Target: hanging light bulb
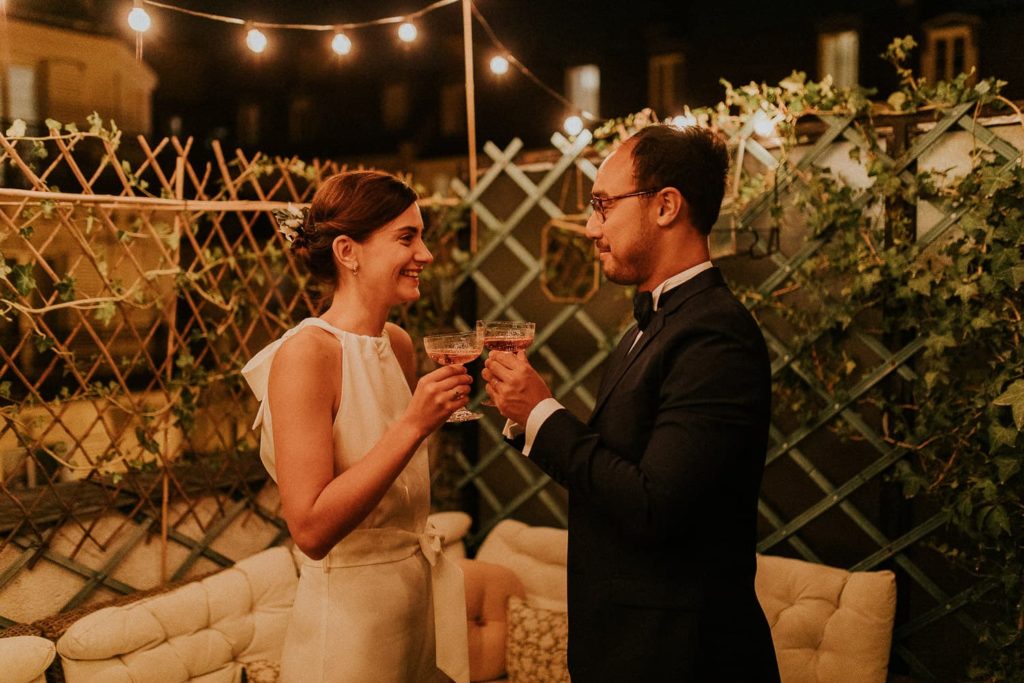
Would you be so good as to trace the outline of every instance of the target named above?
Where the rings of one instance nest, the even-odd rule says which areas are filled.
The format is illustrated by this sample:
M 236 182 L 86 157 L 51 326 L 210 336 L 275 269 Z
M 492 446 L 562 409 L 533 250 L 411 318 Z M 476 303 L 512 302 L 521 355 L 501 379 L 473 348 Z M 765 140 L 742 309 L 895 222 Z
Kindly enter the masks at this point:
M 146 10 L 142 7 L 140 2 L 136 1 L 133 7 L 128 14 L 128 23 L 130 28 L 137 33 L 143 33 L 150 29 L 152 24 L 151 19 Z
M 251 51 L 257 54 L 264 52 L 268 44 L 268 40 L 265 34 L 257 28 L 253 27 L 250 27 L 246 35 L 246 44 Z
M 566 118 L 563 125 L 564 129 L 570 136 L 574 137 L 580 134 L 584 128 L 583 120 L 578 115 L 573 115 Z
M 398 36 L 403 42 L 410 43 L 416 40 L 418 33 L 416 26 L 410 22 L 403 22 L 398 29 Z
M 334 36 L 331 43 L 331 47 L 334 52 L 339 55 L 346 55 L 350 53 L 352 49 L 352 42 L 350 38 L 342 32 L 338 31 Z
M 509 62 L 507 58 L 501 55 L 496 55 L 490 61 L 490 68 L 492 72 L 497 75 L 503 75 L 508 72 L 509 66 Z

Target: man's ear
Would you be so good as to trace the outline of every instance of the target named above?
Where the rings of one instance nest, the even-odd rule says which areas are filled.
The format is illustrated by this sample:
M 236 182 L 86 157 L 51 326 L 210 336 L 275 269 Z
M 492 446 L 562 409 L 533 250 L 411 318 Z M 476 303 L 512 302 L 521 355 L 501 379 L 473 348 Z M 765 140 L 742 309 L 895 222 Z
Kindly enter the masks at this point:
M 685 199 L 676 188 L 668 187 L 659 191 L 655 198 L 657 209 L 657 223 L 659 226 L 666 227 L 681 219 L 685 219 L 688 214 L 688 206 Z
M 335 238 L 332 244 L 332 251 L 336 262 L 343 268 L 354 273 L 358 271 L 359 267 L 359 259 L 360 253 L 359 244 L 346 235 L 342 235 Z

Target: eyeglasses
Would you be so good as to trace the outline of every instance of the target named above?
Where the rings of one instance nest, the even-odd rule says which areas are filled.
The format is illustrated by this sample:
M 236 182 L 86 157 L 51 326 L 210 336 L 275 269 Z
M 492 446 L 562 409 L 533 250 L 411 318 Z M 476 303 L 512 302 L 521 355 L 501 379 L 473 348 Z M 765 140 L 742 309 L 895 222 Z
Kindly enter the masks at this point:
M 638 196 L 645 196 L 655 194 L 660 190 L 651 189 L 647 189 L 619 195 L 602 197 L 600 196 L 591 196 L 590 203 L 593 208 L 594 212 L 598 214 L 602 223 L 605 221 L 607 212 L 609 211 L 611 204 L 618 200 Z

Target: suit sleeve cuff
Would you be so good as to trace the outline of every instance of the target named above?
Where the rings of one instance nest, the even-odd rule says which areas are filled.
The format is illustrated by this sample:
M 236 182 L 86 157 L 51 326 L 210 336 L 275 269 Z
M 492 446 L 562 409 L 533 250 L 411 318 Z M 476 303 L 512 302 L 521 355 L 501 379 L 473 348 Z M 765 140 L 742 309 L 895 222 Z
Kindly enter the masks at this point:
M 528 417 L 525 432 L 525 443 L 522 451 L 524 456 L 528 457 L 534 441 L 542 426 L 551 415 L 559 410 L 565 409 L 563 405 L 553 398 L 549 398 L 543 400 L 535 406 Z

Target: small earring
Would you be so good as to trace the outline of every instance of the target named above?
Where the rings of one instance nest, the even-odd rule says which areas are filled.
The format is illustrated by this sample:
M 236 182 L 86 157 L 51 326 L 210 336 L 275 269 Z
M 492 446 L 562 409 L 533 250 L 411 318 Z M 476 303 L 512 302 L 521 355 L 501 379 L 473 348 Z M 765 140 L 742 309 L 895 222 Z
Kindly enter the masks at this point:
M 358 263 L 354 264 L 350 269 L 353 275 L 354 276 L 358 275 L 359 267 Z

